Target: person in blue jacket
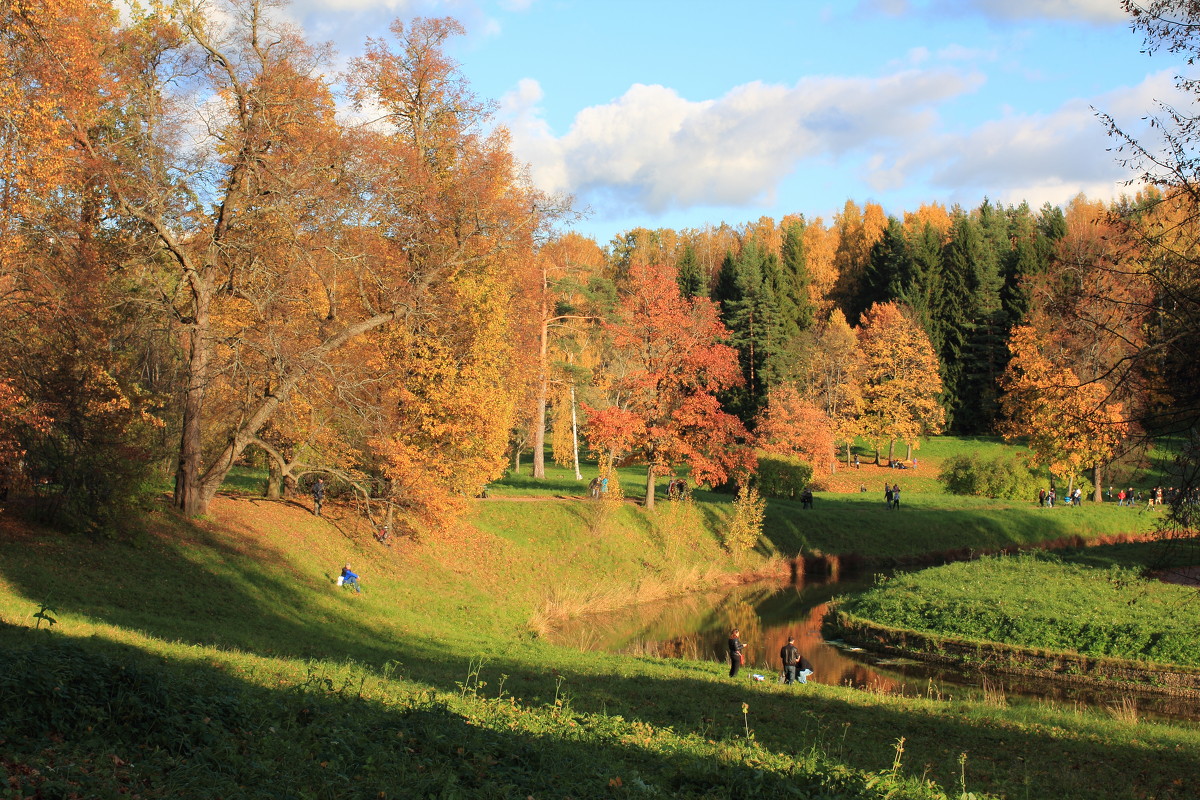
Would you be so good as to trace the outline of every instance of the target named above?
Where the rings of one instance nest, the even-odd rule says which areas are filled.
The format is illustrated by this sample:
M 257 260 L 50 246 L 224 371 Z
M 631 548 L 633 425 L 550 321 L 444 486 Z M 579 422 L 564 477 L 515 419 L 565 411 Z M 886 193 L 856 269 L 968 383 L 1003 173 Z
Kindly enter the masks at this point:
M 347 563 L 341 572 L 341 586 L 353 586 L 357 592 L 362 592 L 358 581 L 358 575 L 352 571 L 349 563 Z

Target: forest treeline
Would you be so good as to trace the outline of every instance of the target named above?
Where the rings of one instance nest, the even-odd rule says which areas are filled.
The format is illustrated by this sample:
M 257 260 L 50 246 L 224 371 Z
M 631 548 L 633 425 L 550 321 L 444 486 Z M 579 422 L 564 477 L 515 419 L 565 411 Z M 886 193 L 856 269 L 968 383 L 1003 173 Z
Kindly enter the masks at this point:
M 570 231 L 571 202 L 537 192 L 509 150 L 507 136 L 444 49 L 462 27 L 450 18 L 398 22 L 338 72 L 331 52 L 271 16 L 269 2 L 176 0 L 129 12 L 99 0 L 0 0 L 0 38 L 6 79 L 0 83 L 0 460 L 4 489 L 30 498 L 34 509 L 63 526 L 102 529 L 167 480 L 182 511 L 201 515 L 234 464 L 264 464 L 273 495 L 323 474 L 381 524 L 419 532 L 437 524 L 528 452 L 535 477 L 544 476 L 544 453 L 577 466 L 581 448 L 605 460 L 646 464 L 648 485 L 684 466 L 698 483 L 744 484 L 764 451 L 828 472 L 859 438 L 891 456 L 938 432 L 1021 436 L 1057 477 L 1099 472 L 1143 433 L 1192 429 L 1196 408 L 1196 199 L 1187 176 L 1146 174 L 1145 189 L 1110 204 L 1079 197 L 1062 207 L 927 205 L 889 217 L 878 204 L 848 202 L 828 220 L 797 216 L 676 231 L 635 229 L 602 244 Z

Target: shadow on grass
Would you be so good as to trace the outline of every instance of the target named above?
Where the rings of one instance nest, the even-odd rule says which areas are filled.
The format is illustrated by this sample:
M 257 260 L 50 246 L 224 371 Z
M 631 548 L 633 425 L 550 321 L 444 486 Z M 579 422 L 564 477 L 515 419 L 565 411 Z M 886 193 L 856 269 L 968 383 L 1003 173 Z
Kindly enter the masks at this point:
M 803 753 L 814 747 L 858 769 L 883 770 L 892 765 L 896 739 L 906 737 L 905 764 L 949 787 L 957 785 L 960 753 L 969 752 L 968 788 L 1042 797 L 1153 796 L 1172 799 L 1197 796 L 1200 750 L 1159 744 L 1150 731 L 1135 745 L 1013 722 L 999 715 L 967 714 L 885 700 L 848 702 L 835 691 L 814 688 L 784 695 L 779 688 L 725 680 L 720 665 L 572 653 L 523 638 L 475 641 L 465 632 L 438 632 L 439 620 L 430 620 L 431 634 L 399 635 L 359 621 L 344 606 L 315 603 L 328 586 L 283 578 L 282 555 L 250 539 L 233 547 L 198 524 L 174 522 L 202 548 L 185 549 L 162 537 L 133 544 L 87 544 L 55 538 L 4 542 L 3 577 L 27 599 L 49 599 L 58 612 L 73 612 L 165 640 L 235 649 L 270 657 L 354 660 L 377 672 L 397 660 L 402 678 L 453 695 L 467 679 L 470 661 L 483 657 L 486 680 L 494 687 L 504 675 L 507 692 L 526 706 L 549 706 L 566 691 L 571 707 L 599 726 L 614 716 L 719 741 L 735 736 L 747 720 L 760 744 L 777 753 Z M 562 793 L 565 779 L 608 780 L 617 769 L 632 774 L 655 771 L 664 790 L 686 794 L 759 782 L 758 796 L 776 789 L 776 774 L 716 758 L 674 755 L 627 743 L 631 729 L 620 726 L 605 746 L 572 740 L 572 733 L 557 728 L 542 734 L 476 730 L 477 725 L 442 707 L 398 712 L 383 706 L 339 705 L 345 728 L 362 725 L 389 742 L 400 732 L 420 740 L 394 769 L 414 770 L 421 762 L 431 774 L 425 792 L 454 783 L 500 797 L 510 790 Z M 305 780 L 330 744 L 325 731 L 302 738 L 319 754 L 281 753 Z M 352 748 L 325 759 L 370 776 L 381 770 Z M 120 646 L 97 641 L 82 647 L 111 650 L 123 660 L 133 657 Z M 272 783 L 280 774 L 260 764 L 250 777 Z M 187 673 L 208 675 L 212 667 L 193 662 L 178 667 Z M 234 744 L 245 737 L 230 726 Z M 742 716 L 742 702 L 750 705 L 749 720 Z M 411 717 L 412 729 L 397 730 Z M 493 783 L 496 771 L 508 776 Z
M 820 768 L 806 773 L 794 761 L 742 745 L 712 746 L 701 741 L 673 752 L 652 747 L 646 732 L 617 716 L 584 718 L 561 706 L 532 710 L 507 701 L 484 702 L 371 686 L 341 684 L 315 673 L 298 686 L 269 689 L 201 663 L 150 664 L 134 649 L 108 644 L 63 642 L 9 631 L 0 633 L 7 646 L 0 654 L 0 702 L 5 706 L 6 766 L 12 766 L 8 788 L 43 797 L 67 789 L 72 796 L 116 796 L 131 790 L 150 797 L 420 797 L 605 796 L 625 785 L 677 797 L 793 796 L 797 790 L 834 791 L 841 797 L 880 796 L 866 791 L 864 776 Z

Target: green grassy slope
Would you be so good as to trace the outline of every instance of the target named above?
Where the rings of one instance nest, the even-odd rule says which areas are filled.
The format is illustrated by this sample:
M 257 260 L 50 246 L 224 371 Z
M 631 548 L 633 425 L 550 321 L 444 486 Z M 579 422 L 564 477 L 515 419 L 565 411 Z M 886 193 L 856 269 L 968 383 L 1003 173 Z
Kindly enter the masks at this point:
M 165 510 L 147 516 L 145 532 L 126 541 L 94 542 L 28 530 L 6 517 L 0 530 L 0 704 L 0 763 L 32 793 L 66 774 L 80 796 L 99 796 L 125 788 L 141 796 L 317 796 L 675 796 L 757 796 L 939 797 L 921 778 L 934 779 L 954 794 L 987 790 L 1016 797 L 1195 796 L 1200 768 L 1200 735 L 1189 729 L 1048 709 L 885 697 L 845 688 L 811 685 L 793 694 L 772 683 L 730 682 L 719 664 L 622 657 L 552 647 L 530 631 L 530 621 L 548 607 L 598 607 L 704 582 L 706 574 L 763 568 L 763 552 L 736 558 L 724 554 L 712 529 L 729 512 L 726 504 L 699 504 L 690 517 L 665 502 L 654 517 L 629 504 L 598 520 L 593 504 L 550 500 L 478 501 L 466 523 L 417 543 L 402 539 L 384 548 L 347 517 L 315 519 L 301 505 L 223 496 L 208 519 L 192 524 Z M 881 553 L 900 548 L 899 520 L 921 517 L 859 505 L 852 495 L 843 509 L 802 512 L 777 505 L 770 549 L 783 551 L 804 536 L 829 553 L 854 534 Z M 332 577 L 346 560 L 364 577 L 362 595 L 335 588 Z M 779 521 L 804 515 L 844 520 L 825 528 L 808 522 L 790 534 Z M 30 631 L 42 603 L 58 621 L 51 634 Z M 970 517 L 970 509 L 943 498 L 950 512 Z M 956 538 L 970 546 L 982 525 Z M 900 527 L 905 537 L 925 536 L 918 528 Z

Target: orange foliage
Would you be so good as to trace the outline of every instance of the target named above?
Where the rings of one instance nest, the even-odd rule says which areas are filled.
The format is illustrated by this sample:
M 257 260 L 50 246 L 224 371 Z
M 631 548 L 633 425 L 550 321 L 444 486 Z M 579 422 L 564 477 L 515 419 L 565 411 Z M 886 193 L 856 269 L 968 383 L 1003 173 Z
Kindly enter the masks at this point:
M 944 411 L 937 401 L 942 388 L 938 360 L 923 329 L 910 318 L 903 306 L 895 302 L 876 303 L 864 313 L 858 336 L 862 355 L 861 376 L 865 412 L 860 419 L 859 433 L 872 441 L 877 449 L 884 443 L 895 440 L 915 444 L 920 436 L 939 433 L 944 425 Z
M 809 290 L 811 301 L 822 316 L 830 310 L 832 303 L 830 296 L 837 281 L 838 272 L 834 262 L 837 248 L 837 235 L 831 230 L 826 228 L 821 217 L 817 217 L 804 228 L 802 240 L 810 279 Z
M 648 482 L 680 462 L 689 464 L 696 482 L 722 483 L 734 472 L 751 468 L 754 456 L 745 442 L 747 435 L 739 420 L 721 410 L 714 392 L 742 381 L 735 350 L 719 342 L 728 335 L 714 304 L 704 298 L 682 299 L 669 267 L 634 264 L 631 273 L 630 294 L 623 298 L 615 321 L 607 326 L 615 349 L 627 357 L 626 371 L 613 381 L 620 404 L 601 409 L 585 407 L 588 417 L 588 439 L 593 448 L 610 448 L 648 464 Z
M 1121 442 L 1130 436 L 1133 428 L 1125 421 L 1123 404 L 1113 400 L 1109 387 L 1103 381 L 1081 382 L 1070 366 L 1061 345 L 1046 339 L 1031 325 L 1014 329 L 1010 341 L 1012 358 L 1001 384 L 1005 391 L 1001 401 L 1007 419 L 1002 429 L 1007 438 L 1027 438 L 1030 449 L 1057 475 L 1065 477 L 1074 475 L 1084 468 L 1106 463 L 1112 458 Z
M 768 452 L 800 457 L 813 465 L 814 471 L 833 469 L 834 437 L 833 425 L 828 415 L 814 403 L 803 398 L 794 385 L 785 384 L 776 387 L 770 391 L 767 406 L 760 416 L 756 430 L 760 447 Z

